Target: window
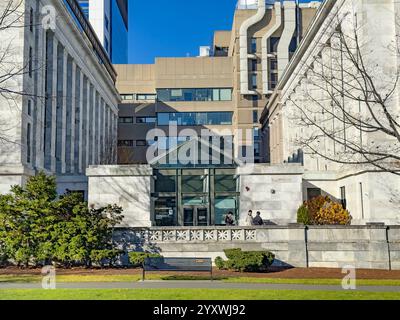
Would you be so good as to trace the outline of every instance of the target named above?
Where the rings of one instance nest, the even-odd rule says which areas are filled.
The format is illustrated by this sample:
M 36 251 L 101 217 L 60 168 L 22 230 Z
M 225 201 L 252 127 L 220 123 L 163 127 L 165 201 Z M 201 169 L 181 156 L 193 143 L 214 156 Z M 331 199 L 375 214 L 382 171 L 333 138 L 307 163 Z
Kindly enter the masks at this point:
M 142 146 L 147 146 L 147 141 L 145 140 L 137 140 L 136 142 L 136 146 L 139 146 L 137 147 Z
M 259 142 L 255 142 L 254 145 L 254 157 L 260 157 L 260 144 Z
M 30 163 L 31 161 L 31 125 L 29 122 L 27 125 L 27 163 Z
M 253 110 L 253 123 L 258 123 L 259 121 L 258 112 L 257 110 Z
M 137 94 L 136 99 L 137 100 L 156 100 L 157 95 L 155 94 Z
M 30 8 L 29 27 L 30 31 L 33 32 L 34 18 L 34 13 L 33 8 Z
M 257 40 L 256 38 L 252 38 L 251 40 L 251 44 L 250 53 L 251 53 L 255 54 L 257 51 Z
M 317 197 L 321 196 L 321 189 L 319 188 L 307 188 L 307 199 L 310 200 Z
M 341 198 L 341 203 L 343 207 L 343 209 L 345 209 L 346 211 L 347 207 L 346 194 L 346 190 L 345 186 L 344 186 L 340 188 Z
M 121 99 L 124 100 L 134 100 L 134 98 L 133 94 L 121 94 Z
M 251 59 L 251 70 L 252 72 L 256 72 L 257 70 L 257 60 L 253 59 L 252 61 Z
M 136 117 L 136 123 L 143 123 L 141 124 L 148 123 L 155 123 L 157 119 L 155 118 L 157 117 Z
M 274 90 L 276 88 L 278 81 L 278 74 L 276 73 L 270 73 L 270 90 Z
M 257 74 L 252 74 L 251 77 L 251 88 L 253 89 L 257 89 Z
M 133 123 L 133 117 L 119 117 L 119 123 Z
M 260 139 L 260 129 L 258 128 L 253 128 L 253 135 L 254 141 L 259 141 Z
M 118 140 L 118 146 L 121 147 L 133 147 L 133 140 Z
M 32 77 L 33 65 L 33 51 L 31 46 L 29 49 L 29 56 L 28 69 L 29 77 Z
M 199 88 L 197 89 L 161 89 L 157 90 L 157 97 L 159 101 L 232 101 L 232 88 Z
M 277 50 L 280 38 L 276 37 L 271 37 L 269 41 L 269 52 L 272 53 L 277 53 Z
M 28 103 L 27 112 L 30 117 L 32 114 L 32 109 L 31 111 L 32 107 L 31 104 L 32 106 L 32 102 L 29 98 Z
M 278 69 L 278 62 L 276 58 L 272 58 L 271 60 L 270 58 L 270 70 L 273 71 L 279 70 Z
M 158 125 L 169 125 L 170 122 L 176 122 L 180 126 L 186 126 L 209 125 L 228 125 L 232 124 L 232 119 L 233 113 L 231 112 L 182 112 L 180 113 L 157 113 L 157 119 Z

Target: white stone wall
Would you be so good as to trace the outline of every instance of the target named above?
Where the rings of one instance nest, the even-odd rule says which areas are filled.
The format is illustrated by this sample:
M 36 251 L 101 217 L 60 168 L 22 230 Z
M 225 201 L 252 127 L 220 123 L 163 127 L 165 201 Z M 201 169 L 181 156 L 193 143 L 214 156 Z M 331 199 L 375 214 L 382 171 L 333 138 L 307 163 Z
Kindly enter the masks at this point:
M 260 210 L 262 219 L 277 224 L 284 224 L 296 222 L 297 218 L 297 210 L 302 202 L 302 178 L 303 168 L 299 165 L 289 165 L 273 166 L 261 164 L 256 164 L 238 168 L 238 173 L 240 176 L 240 201 L 239 205 L 240 209 L 240 225 L 244 225 L 248 210 L 253 210 L 253 217 Z
M 391 173 L 373 172 L 354 172 L 350 171 L 346 172 L 314 172 L 308 171 L 304 174 L 303 191 L 304 200 L 307 200 L 307 188 L 320 188 L 323 195 L 327 195 L 333 199 L 340 200 L 341 198 L 340 188 L 345 186 L 347 207 L 353 218 L 352 224 L 357 225 L 364 224 L 368 222 L 383 222 L 390 225 L 394 225 L 400 224 L 400 177 Z
M 89 194 L 88 203 L 97 207 L 104 206 L 110 204 L 116 204 L 122 207 L 124 217 L 123 226 L 147 227 L 151 226 L 151 189 L 152 169 L 147 166 L 91 166 L 87 171 L 89 182 Z
M 195 228 L 173 227 L 142 229 L 130 229 L 116 230 L 115 239 L 122 250 L 129 251 L 155 250 L 165 257 L 209 257 L 215 259 L 216 255 L 225 258 L 223 249 L 239 248 L 243 250 L 256 251 L 267 250 L 275 254 L 274 266 L 313 267 L 342 268 L 346 266 L 351 266 L 358 268 L 385 269 L 400 270 L 400 227 L 379 227 L 357 226 L 353 227 L 333 226 L 316 226 L 312 227 L 294 226 L 289 227 L 277 226 L 269 227 L 217 227 Z

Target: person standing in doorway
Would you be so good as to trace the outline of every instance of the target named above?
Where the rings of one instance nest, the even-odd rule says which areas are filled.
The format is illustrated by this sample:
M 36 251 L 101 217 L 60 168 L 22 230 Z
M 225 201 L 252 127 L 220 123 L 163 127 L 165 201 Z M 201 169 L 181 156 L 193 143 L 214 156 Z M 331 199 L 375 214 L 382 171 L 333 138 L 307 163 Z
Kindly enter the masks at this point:
M 225 216 L 225 220 L 226 226 L 233 226 L 234 224 L 234 220 L 233 213 L 231 212 L 227 212 L 229 213 Z
M 245 221 L 245 226 L 251 226 L 253 225 L 253 221 L 252 210 L 250 210 L 249 209 L 248 214 Z
M 264 224 L 263 220 L 260 215 L 260 211 L 257 211 L 256 215 L 253 220 L 253 225 L 262 225 Z

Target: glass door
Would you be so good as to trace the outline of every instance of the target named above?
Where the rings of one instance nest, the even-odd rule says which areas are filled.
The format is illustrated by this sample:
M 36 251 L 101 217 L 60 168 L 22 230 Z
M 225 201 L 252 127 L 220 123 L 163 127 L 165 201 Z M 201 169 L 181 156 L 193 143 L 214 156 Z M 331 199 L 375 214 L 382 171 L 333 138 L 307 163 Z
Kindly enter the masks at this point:
M 194 216 L 194 208 L 192 207 L 185 207 L 184 210 L 184 226 L 193 226 L 195 225 Z
M 197 207 L 196 210 L 197 214 L 196 219 L 197 217 L 197 226 L 207 226 L 208 224 L 208 209 L 204 207 Z

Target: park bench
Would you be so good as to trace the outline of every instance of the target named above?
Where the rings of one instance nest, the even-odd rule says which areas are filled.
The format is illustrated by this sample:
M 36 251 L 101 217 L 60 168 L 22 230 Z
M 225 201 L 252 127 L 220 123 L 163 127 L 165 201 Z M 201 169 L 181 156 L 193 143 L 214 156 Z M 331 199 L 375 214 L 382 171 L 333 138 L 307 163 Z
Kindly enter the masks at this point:
M 163 271 L 186 272 L 209 272 L 211 281 L 213 280 L 212 265 L 212 258 L 175 258 L 157 257 L 154 258 L 146 258 L 143 265 L 143 269 L 142 280 L 145 280 L 146 271 Z

